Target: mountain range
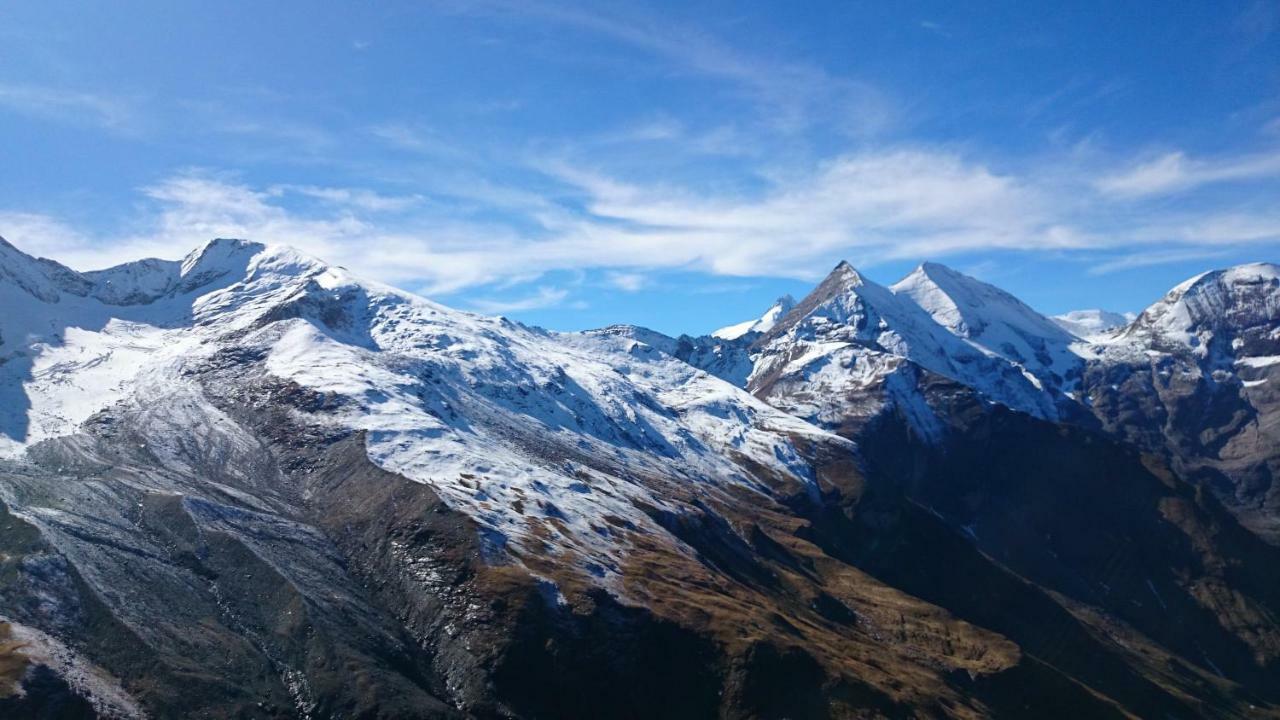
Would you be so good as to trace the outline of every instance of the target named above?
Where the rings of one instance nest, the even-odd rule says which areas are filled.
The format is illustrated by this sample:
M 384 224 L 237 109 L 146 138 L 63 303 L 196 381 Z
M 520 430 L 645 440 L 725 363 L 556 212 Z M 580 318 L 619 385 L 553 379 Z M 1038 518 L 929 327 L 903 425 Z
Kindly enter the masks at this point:
M 282 247 L 220 238 L 175 261 L 146 260 L 85 274 L 0 244 L 0 717 L 455 718 L 1280 717 L 1280 266 L 1261 263 L 1208 272 L 1181 284 L 1134 318 L 1092 310 L 1049 319 L 999 288 L 930 262 L 888 287 L 841 263 L 804 299 L 782 298 L 759 317 L 701 337 L 673 337 L 631 325 L 567 334 L 453 310 Z

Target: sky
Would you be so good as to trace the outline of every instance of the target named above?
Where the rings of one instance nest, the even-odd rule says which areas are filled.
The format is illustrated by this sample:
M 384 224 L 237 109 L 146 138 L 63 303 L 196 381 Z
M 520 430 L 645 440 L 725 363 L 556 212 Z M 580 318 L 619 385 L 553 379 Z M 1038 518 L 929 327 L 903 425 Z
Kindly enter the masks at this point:
M 211 237 L 238 237 L 293 246 L 350 270 L 457 307 L 567 331 L 624 322 L 697 335 L 759 314 L 784 292 L 800 297 L 843 258 L 880 283 L 893 283 L 922 260 L 938 261 L 1002 287 L 1048 314 L 1089 307 L 1137 312 L 1184 278 L 1212 268 L 1280 258 L 1280 0 L 1125 2 L 585 2 L 481 0 L 470 2 L 43 2 L 0 4 L 0 234 L 23 249 L 86 271 L 148 256 L 178 258 Z

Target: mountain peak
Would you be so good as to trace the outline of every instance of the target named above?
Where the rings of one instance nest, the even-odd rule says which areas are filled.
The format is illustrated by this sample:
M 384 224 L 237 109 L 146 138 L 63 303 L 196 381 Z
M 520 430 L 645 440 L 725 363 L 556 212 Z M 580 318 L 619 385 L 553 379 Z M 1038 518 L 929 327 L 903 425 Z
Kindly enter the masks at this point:
M 849 287 L 858 287 L 868 282 L 863 275 L 847 261 L 842 260 L 831 270 L 823 284 L 830 282 L 836 282 Z
M 1040 337 L 1066 340 L 1067 333 L 1050 320 L 1034 310 L 1013 295 L 995 286 L 939 263 L 925 262 L 891 288 L 896 294 L 908 296 L 933 316 L 936 321 L 954 332 L 967 337 L 979 336 L 991 320 L 999 320 Z
M 952 276 L 969 277 L 944 264 L 931 261 L 924 261 L 917 266 L 913 273 L 921 273 L 930 276 L 940 275 L 945 276 Z
M 1280 320 L 1280 266 L 1270 263 L 1249 263 L 1203 273 L 1193 277 L 1173 288 L 1161 299 L 1144 310 L 1126 331 L 1125 336 L 1148 336 L 1160 350 L 1186 349 L 1203 358 L 1217 357 L 1221 359 L 1235 356 L 1244 347 L 1280 350 L 1280 346 L 1269 329 Z
M 1000 357 L 1036 377 L 1038 381 L 1058 388 L 1082 360 L 1069 348 L 1075 337 L 1057 323 L 1042 315 L 1006 291 L 938 263 L 925 262 L 891 288 L 894 293 L 915 303 L 945 329 L 986 354 Z
M 782 317 L 795 307 L 796 301 L 789 293 L 778 298 L 761 317 L 721 328 L 711 333 L 713 337 L 724 340 L 734 340 L 752 332 L 766 333 L 773 328 Z
M 252 256 L 266 249 L 266 245 L 242 239 L 226 238 L 214 238 L 200 245 L 185 256 L 180 265 L 180 273 L 184 278 L 199 269 L 208 269 L 212 266 L 223 264 L 238 256 Z

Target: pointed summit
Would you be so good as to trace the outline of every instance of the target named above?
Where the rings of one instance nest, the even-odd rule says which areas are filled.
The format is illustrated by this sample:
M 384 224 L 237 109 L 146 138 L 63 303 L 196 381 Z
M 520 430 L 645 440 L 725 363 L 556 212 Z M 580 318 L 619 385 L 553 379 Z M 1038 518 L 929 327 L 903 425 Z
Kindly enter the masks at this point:
M 773 305 L 758 319 L 752 320 L 721 328 L 711 333 L 713 337 L 724 340 L 734 340 L 752 332 L 766 333 L 773 328 L 779 320 L 795 307 L 796 301 L 788 294 L 777 299 Z
M 1023 367 L 1037 377 L 1056 386 L 1081 362 L 1069 346 L 1076 338 L 1059 325 L 1036 311 L 1006 291 L 938 263 L 925 262 L 891 288 L 894 293 L 917 304 L 940 325 L 989 355 L 995 355 Z
M 858 270 L 847 261 L 841 260 L 833 269 L 823 283 L 824 285 L 830 282 L 838 282 L 850 287 L 857 287 L 867 282 Z
M 925 262 L 891 288 L 895 293 L 912 299 L 941 324 L 957 334 L 971 339 L 981 337 L 991 325 L 1003 324 L 1021 333 L 1059 341 L 1069 341 L 1069 334 L 1050 319 L 1042 315 L 1011 294 L 997 287 L 938 263 Z

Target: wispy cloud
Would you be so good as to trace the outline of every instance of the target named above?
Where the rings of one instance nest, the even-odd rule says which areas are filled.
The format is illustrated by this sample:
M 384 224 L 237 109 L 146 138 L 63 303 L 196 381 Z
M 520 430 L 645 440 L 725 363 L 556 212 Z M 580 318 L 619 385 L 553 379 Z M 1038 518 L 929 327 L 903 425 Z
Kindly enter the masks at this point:
M 1097 186 L 1102 191 L 1128 197 L 1155 195 L 1183 191 L 1210 184 L 1280 176 L 1280 151 L 1222 158 L 1203 159 L 1191 158 L 1181 151 L 1173 151 L 1098 179 Z
M 952 37 L 945 26 L 938 22 L 929 20 L 923 20 L 919 22 L 920 28 L 942 37 Z
M 472 308 L 482 313 L 497 314 L 547 308 L 559 305 L 568 297 L 568 291 L 564 289 L 545 286 L 538 288 L 534 294 L 509 300 L 489 299 L 476 299 L 469 302 Z
M 1031 175 L 996 169 L 948 149 L 904 146 L 895 149 L 841 155 L 799 172 L 773 177 L 754 191 L 628 180 L 562 159 L 541 161 L 524 171 L 541 173 L 548 193 L 500 186 L 471 188 L 461 205 L 433 196 L 389 194 L 365 188 L 294 185 L 255 187 L 231 175 L 194 171 L 175 175 L 142 189 L 148 209 L 130 223 L 131 233 L 92 239 L 54 218 L 20 213 L 0 214 L 0 234 L 85 269 L 148 255 L 175 256 L 211 237 L 243 237 L 293 246 L 372 278 L 442 296 L 488 286 L 491 297 L 473 302 L 477 310 L 511 312 L 565 303 L 565 290 L 547 285 L 510 300 L 504 296 L 557 271 L 599 271 L 605 283 L 625 291 L 643 290 L 653 272 L 680 270 L 739 277 L 764 276 L 813 280 L 842 257 L 864 267 L 897 259 L 938 259 L 975 252 L 1052 253 L 1085 259 L 1106 255 L 1091 271 L 1097 274 L 1196 257 L 1210 257 L 1227 249 L 1280 243 L 1280 213 L 1226 207 L 1188 208 L 1172 213 L 1136 200 L 1118 212 L 1116 198 L 1093 193 L 1086 168 L 1064 177 Z M 476 206 L 502 212 L 475 213 Z
M 607 273 L 606 278 L 609 284 L 618 289 L 628 292 L 636 292 L 644 288 L 648 283 L 648 278 L 643 274 L 639 273 L 615 272 Z
M 441 137 L 429 129 L 404 123 L 394 122 L 376 125 L 367 129 L 369 134 L 396 149 L 419 154 L 457 158 L 463 155 L 456 145 Z
M 836 75 L 817 65 L 778 58 L 757 56 L 743 51 L 709 33 L 635 10 L 622 11 L 613 6 L 593 6 L 591 10 L 540 0 L 481 0 L 450 4 L 456 12 L 498 14 L 553 23 L 600 36 L 649 53 L 681 71 L 730 82 L 767 110 L 768 121 L 781 130 L 794 131 L 821 122 L 833 124 L 846 132 L 863 135 L 882 131 L 893 118 L 892 102 L 882 90 L 866 81 Z
M 1167 264 L 1205 260 L 1209 260 L 1227 255 L 1229 251 L 1220 249 L 1182 248 L 1182 249 L 1155 251 L 1148 249 L 1141 252 L 1129 253 L 1095 265 L 1089 268 L 1088 273 L 1092 275 L 1103 275 L 1121 271 Z
M 323 187 L 307 185 L 279 185 L 270 189 L 273 194 L 294 193 L 327 202 L 340 207 L 351 207 L 374 213 L 403 211 L 423 203 L 422 195 L 395 196 L 384 195 L 370 190 L 357 188 Z
M 0 235 L 32 255 L 57 259 L 61 262 L 74 262 L 73 256 L 89 245 L 88 237 L 61 221 L 48 215 L 28 212 L 0 212 Z
M 29 116 L 77 124 L 88 124 L 119 132 L 135 131 L 140 118 L 134 102 L 120 97 L 76 90 L 34 85 L 0 84 L 0 107 Z

